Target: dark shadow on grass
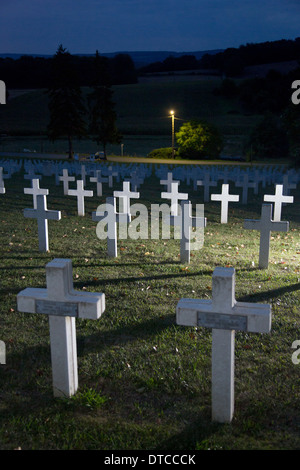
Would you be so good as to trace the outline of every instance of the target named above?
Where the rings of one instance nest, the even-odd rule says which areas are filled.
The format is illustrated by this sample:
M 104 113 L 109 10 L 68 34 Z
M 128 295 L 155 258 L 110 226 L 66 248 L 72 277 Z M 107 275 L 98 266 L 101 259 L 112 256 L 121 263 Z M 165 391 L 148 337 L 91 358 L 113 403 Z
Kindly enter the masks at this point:
M 148 281 L 162 280 L 169 279 L 180 278 L 184 279 L 192 277 L 196 277 L 206 275 L 211 275 L 211 270 L 206 271 L 202 271 L 190 273 L 188 272 L 181 273 L 163 274 L 156 276 L 155 275 L 151 276 L 126 277 L 122 278 L 104 279 L 99 279 L 90 281 L 86 281 L 74 283 L 74 288 L 81 288 L 89 286 L 96 288 L 99 286 L 104 287 L 102 286 L 113 284 L 119 284 L 125 282 Z
M 223 425 L 218 423 L 211 422 L 210 410 L 205 410 L 199 413 L 195 410 L 197 417 L 194 421 L 187 425 L 184 430 L 160 443 L 158 447 L 154 451 L 164 450 L 189 451 L 195 451 L 196 447 L 200 447 L 201 450 L 209 450 L 208 447 L 209 438 L 217 433 L 221 429 Z M 199 460 L 194 459 L 194 461 L 200 464 Z M 203 440 L 203 449 L 201 447 Z
M 273 299 L 288 293 L 292 293 L 298 290 L 300 290 L 300 281 L 299 283 L 274 289 L 263 292 L 257 292 L 241 297 L 236 300 L 243 302 L 253 302 L 254 298 L 256 302 L 259 301 L 270 301 Z

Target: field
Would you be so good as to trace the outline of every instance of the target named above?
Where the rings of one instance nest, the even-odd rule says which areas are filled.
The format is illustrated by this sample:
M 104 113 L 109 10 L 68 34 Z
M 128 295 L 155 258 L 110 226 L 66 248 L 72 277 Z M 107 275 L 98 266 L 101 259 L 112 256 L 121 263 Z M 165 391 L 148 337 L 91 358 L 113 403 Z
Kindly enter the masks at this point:
M 213 90 L 221 84 L 220 79 L 215 78 L 204 80 L 197 80 L 141 83 L 132 85 L 113 86 L 114 93 L 113 98 L 116 105 L 117 119 L 117 125 L 124 137 L 123 142 L 123 155 L 146 156 L 153 148 L 171 147 L 171 127 L 170 110 L 175 109 L 175 133 L 184 122 L 194 118 L 204 119 L 215 124 L 220 129 L 224 136 L 226 144 L 223 154 L 232 155 L 241 155 L 243 143 L 250 131 L 260 117 L 256 115 L 250 115 L 245 112 L 237 100 L 224 98 L 214 95 Z M 22 152 L 24 148 L 38 152 L 63 153 L 67 152 L 67 141 L 61 140 L 50 142 L 45 138 L 47 125 L 49 121 L 48 106 L 48 100 L 45 90 L 31 90 L 27 93 L 12 90 L 10 102 L 0 108 L 0 134 L 7 134 L 0 141 L 0 151 L 13 152 Z M 75 140 L 74 148 L 75 152 L 84 154 L 102 150 L 97 147 L 96 143 L 90 140 Z M 110 145 L 108 149 L 108 153 L 120 155 L 121 151 L 120 145 Z M 82 91 L 87 94 L 88 89 Z
M 299 327 L 300 231 L 299 201 L 300 189 L 293 191 L 295 202 L 284 206 L 282 219 L 290 222 L 289 233 L 272 232 L 269 269 L 258 269 L 259 233 L 243 229 L 244 218 L 259 218 L 263 192 L 251 197 L 247 206 L 237 203 L 229 204 L 229 224 L 220 224 L 220 204 L 216 202 L 205 203 L 206 228 L 203 249 L 192 252 L 191 262 L 187 266 L 179 261 L 179 240 L 126 239 L 118 241 L 118 258 L 107 258 L 106 241 L 96 238 L 96 223 L 92 221 L 91 214 L 110 192 L 106 186 L 103 197 L 86 198 L 86 216 L 77 216 L 75 198 L 63 196 L 62 186 L 55 186 L 53 177 L 43 177 L 40 187 L 49 189 L 48 208 L 62 210 L 62 220 L 49 222 L 50 253 L 39 253 L 36 220 L 23 218 L 23 208 L 32 206 L 32 197 L 22 192 L 28 184 L 22 171 L 5 181 L 6 193 L 0 196 L 1 286 L 0 313 L 0 339 L 6 343 L 6 364 L 0 365 L 0 449 L 47 450 L 112 450 L 190 451 L 214 449 L 273 450 L 300 448 L 300 391 L 299 365 L 292 362 L 293 342 L 300 339 Z M 211 422 L 211 331 L 204 328 L 179 327 L 176 323 L 175 310 L 178 300 L 183 297 L 211 299 L 211 278 L 215 266 L 233 266 L 236 271 L 236 300 L 272 304 L 272 327 L 270 335 L 236 332 L 235 371 L 235 414 L 231 424 L 219 424 Z M 99 321 L 77 320 L 79 392 L 70 399 L 54 399 L 52 392 L 48 318 L 42 315 L 17 312 L 16 294 L 26 287 L 45 287 L 45 265 L 54 258 L 71 258 L 73 263 L 73 280 L 75 290 L 106 293 L 106 309 Z M 151 203 L 160 203 L 161 185 L 153 172 L 141 187 L 139 202 L 150 208 Z M 192 203 L 202 203 L 203 194 L 182 183 L 179 191 L 188 192 Z M 264 193 L 273 194 L 275 186 L 268 186 Z M 18 124 L 26 123 L 24 115 Z M 230 192 L 241 194 L 235 187 Z M 95 189 L 89 182 L 87 189 Z

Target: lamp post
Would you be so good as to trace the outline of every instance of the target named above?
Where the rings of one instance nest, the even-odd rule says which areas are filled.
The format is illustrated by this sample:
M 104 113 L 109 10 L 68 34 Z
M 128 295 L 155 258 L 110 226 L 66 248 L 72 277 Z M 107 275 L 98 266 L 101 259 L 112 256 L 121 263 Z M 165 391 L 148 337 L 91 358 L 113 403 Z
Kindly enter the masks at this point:
M 171 110 L 170 113 L 172 121 L 172 158 L 174 158 L 174 112 L 175 111 Z

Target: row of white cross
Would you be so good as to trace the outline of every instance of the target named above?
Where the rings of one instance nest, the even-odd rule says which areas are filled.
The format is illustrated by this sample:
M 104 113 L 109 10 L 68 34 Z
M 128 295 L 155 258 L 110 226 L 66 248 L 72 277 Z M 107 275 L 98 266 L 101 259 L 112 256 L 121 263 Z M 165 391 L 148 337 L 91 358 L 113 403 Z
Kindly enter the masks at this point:
M 265 201 L 274 202 L 275 212 L 272 220 L 272 204 L 262 204 L 261 220 L 245 220 L 244 229 L 256 229 L 260 231 L 260 244 L 259 267 L 268 268 L 270 235 L 271 231 L 289 231 L 289 223 L 280 221 L 282 203 L 293 203 L 293 196 L 286 196 L 282 194 L 282 185 L 276 185 L 276 191 L 274 196 L 270 195 L 263 196 Z M 106 216 L 108 225 L 107 242 L 108 256 L 117 256 L 117 236 L 116 223 L 127 223 L 131 222 L 130 205 L 130 200 L 139 198 L 141 193 L 130 191 L 130 182 L 123 182 L 123 191 L 114 191 L 114 197 L 106 198 L 106 212 L 93 212 L 92 217 L 94 221 L 100 221 Z M 172 218 L 170 224 L 181 226 L 181 262 L 190 262 L 190 236 L 189 227 L 206 227 L 206 219 L 199 220 L 191 215 L 192 208 L 187 193 L 178 193 L 179 182 L 169 181 L 170 192 L 161 192 L 161 197 L 170 199 L 170 211 Z M 39 188 L 39 180 L 35 178 L 32 182 L 32 188 L 25 188 L 24 193 L 33 195 L 34 209 L 24 209 L 24 216 L 28 218 L 36 218 L 38 223 L 39 250 L 44 251 L 49 251 L 48 230 L 48 220 L 61 220 L 61 211 L 48 211 L 46 197 L 50 191 Z M 211 195 L 212 200 L 221 201 L 221 223 L 227 223 L 229 202 L 237 202 L 239 195 L 229 195 L 229 184 L 222 184 L 222 191 L 220 195 L 215 194 Z M 77 197 L 77 203 L 78 215 L 85 216 L 84 197 L 93 197 L 93 191 L 84 190 L 83 180 L 77 180 L 77 189 L 68 189 L 67 194 Z M 116 196 L 122 203 L 122 213 L 116 213 Z M 181 200 L 181 217 L 178 213 L 178 200 Z M 162 184 L 167 183 L 163 179 Z

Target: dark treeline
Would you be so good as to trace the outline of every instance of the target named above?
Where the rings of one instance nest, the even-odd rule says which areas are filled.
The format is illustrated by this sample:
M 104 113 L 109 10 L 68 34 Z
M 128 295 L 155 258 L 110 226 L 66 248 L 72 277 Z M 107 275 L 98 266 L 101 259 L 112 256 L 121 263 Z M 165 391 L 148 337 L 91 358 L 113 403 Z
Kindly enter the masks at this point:
M 212 54 L 206 53 L 198 61 L 194 55 L 184 55 L 180 57 L 176 57 L 170 56 L 163 61 L 150 64 L 139 69 L 139 73 L 154 73 L 181 70 L 213 69 L 220 73 L 229 76 L 237 76 L 241 74 L 246 66 L 280 62 L 300 59 L 300 37 L 293 40 L 280 40 L 276 41 L 242 45 L 238 48 L 228 48 L 224 51 Z
M 34 57 L 28 55 L 22 56 L 18 59 L 6 58 L 0 58 L 0 77 L 6 84 L 8 89 L 19 88 L 23 89 L 30 88 L 50 88 L 52 81 L 53 58 Z M 102 60 L 106 62 L 106 65 L 110 78 L 111 85 L 129 84 L 138 82 L 134 62 L 128 54 L 118 54 L 112 58 L 109 58 L 100 56 Z M 80 86 L 92 86 L 94 78 L 94 56 L 84 56 L 72 55 L 72 64 L 78 78 Z

